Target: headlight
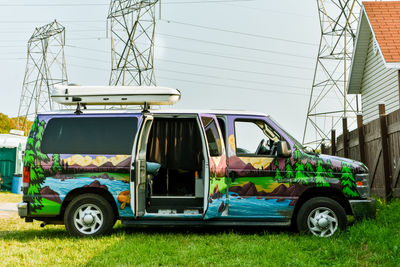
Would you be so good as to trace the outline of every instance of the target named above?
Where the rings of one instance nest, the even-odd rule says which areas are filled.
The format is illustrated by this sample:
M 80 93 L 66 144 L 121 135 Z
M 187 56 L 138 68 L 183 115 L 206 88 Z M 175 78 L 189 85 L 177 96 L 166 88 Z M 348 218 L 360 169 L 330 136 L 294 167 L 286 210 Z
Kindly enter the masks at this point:
M 370 189 L 369 178 L 369 174 L 367 173 L 363 173 L 365 174 L 356 174 L 355 179 L 356 177 L 356 187 L 358 192 L 362 198 L 368 198 L 370 195 Z

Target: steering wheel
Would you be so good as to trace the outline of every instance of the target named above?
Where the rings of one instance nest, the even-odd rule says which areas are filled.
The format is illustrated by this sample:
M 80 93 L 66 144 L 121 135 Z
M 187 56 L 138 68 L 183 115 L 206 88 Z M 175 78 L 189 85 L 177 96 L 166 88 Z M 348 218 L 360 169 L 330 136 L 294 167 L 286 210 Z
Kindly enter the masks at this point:
M 255 152 L 256 155 L 259 155 L 264 147 L 266 141 L 264 140 L 266 139 L 262 139 L 259 144 Z
M 277 153 L 278 147 L 278 142 L 274 142 L 271 147 L 271 155 L 274 155 L 274 157 Z

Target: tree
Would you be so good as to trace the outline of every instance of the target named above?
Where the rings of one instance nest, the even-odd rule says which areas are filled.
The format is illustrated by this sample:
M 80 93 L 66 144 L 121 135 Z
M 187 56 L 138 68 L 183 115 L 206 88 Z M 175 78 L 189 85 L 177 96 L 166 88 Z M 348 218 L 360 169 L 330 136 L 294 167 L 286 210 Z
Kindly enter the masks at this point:
M 58 154 L 53 154 L 52 157 L 52 161 L 51 172 L 52 170 L 53 174 L 56 174 L 62 171 L 63 168 L 62 167 L 60 160 L 60 155 Z
M 299 149 L 295 146 L 294 156 L 295 160 L 299 160 L 297 161 L 301 160 L 302 156 L 302 154 Z
M 278 181 L 282 179 L 283 178 L 280 173 L 278 159 L 275 160 L 276 170 L 274 180 L 277 180 Z
M 4 133 L 8 134 L 9 133 L 11 129 L 18 129 L 17 125 L 18 119 L 19 118 L 9 118 L 7 115 L 0 113 L 0 133 Z M 26 126 L 24 131 L 25 135 L 27 135 L 32 124 L 32 122 L 27 120 L 26 122 Z
M 24 166 L 29 167 L 30 171 L 30 183 L 27 194 L 31 196 L 32 201 L 31 208 L 32 211 L 40 210 L 43 206 L 41 202 L 42 198 L 40 195 L 40 190 L 45 178 L 44 172 L 40 162 L 49 162 L 48 155 L 41 152 L 41 144 L 44 130 L 46 122 L 41 120 L 40 124 L 37 118 L 33 124 L 27 141 L 26 152 L 25 150 Z
M 288 179 L 294 178 L 295 174 L 294 176 L 294 172 L 291 164 L 291 160 L 289 157 L 286 161 L 285 170 L 286 168 L 286 178 L 290 178 Z
M 323 166 L 323 162 L 322 160 L 318 160 L 317 171 L 316 169 L 315 178 L 315 182 L 317 187 L 329 187 L 329 183 L 326 182 L 325 178 L 326 172 L 324 167 Z
M 356 189 L 355 178 L 354 180 L 353 174 L 350 167 L 350 164 L 343 162 L 342 161 L 342 165 L 341 174 L 342 172 L 341 179 L 341 184 L 343 187 L 343 193 L 351 197 L 355 197 L 359 196 L 359 195 Z
M 306 169 L 307 173 L 312 174 L 314 173 L 314 169 L 310 161 L 311 160 L 308 160 L 305 166 L 305 171 Z
M 299 161 L 295 163 L 296 167 L 295 171 L 296 171 L 294 182 L 299 183 L 301 183 L 308 184 L 309 180 L 309 178 L 304 172 L 304 165 L 300 162 L 302 161 Z

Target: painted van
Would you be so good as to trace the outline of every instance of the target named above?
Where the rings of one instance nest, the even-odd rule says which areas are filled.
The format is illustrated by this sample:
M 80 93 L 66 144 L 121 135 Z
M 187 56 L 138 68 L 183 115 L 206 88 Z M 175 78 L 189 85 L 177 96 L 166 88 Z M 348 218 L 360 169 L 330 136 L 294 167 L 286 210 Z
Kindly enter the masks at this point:
M 375 201 L 369 198 L 369 180 L 368 169 L 362 163 L 348 159 L 309 152 L 266 114 L 238 111 L 145 110 L 141 111 L 127 110 L 84 110 L 80 112 L 63 111 L 38 115 L 30 131 L 25 152 L 23 184 L 23 202 L 18 204 L 19 215 L 27 221 L 39 220 L 46 224 L 65 224 L 68 233 L 79 236 L 94 236 L 110 232 L 117 219 L 128 225 L 225 225 L 294 226 L 300 231 L 324 237 L 330 236 L 347 226 L 347 215 L 351 215 L 358 219 L 375 217 Z

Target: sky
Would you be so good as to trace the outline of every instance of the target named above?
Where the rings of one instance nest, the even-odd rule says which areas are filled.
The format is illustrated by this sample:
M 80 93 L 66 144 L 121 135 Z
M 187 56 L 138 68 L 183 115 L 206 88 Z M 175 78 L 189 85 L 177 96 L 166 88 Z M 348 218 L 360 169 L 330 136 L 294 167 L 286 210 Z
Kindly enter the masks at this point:
M 286 0 L 282 1 L 248 0 L 237 1 L 227 0 L 161 0 L 161 21 L 158 4 L 157 11 L 154 64 L 157 85 L 176 88 L 182 92 L 181 101 L 173 107 L 179 109 L 235 109 L 262 112 L 272 116 L 295 137 L 301 141 L 305 122 L 320 37 L 320 31 L 316 0 Z M 69 83 L 85 85 L 107 85 L 110 77 L 111 61 L 111 41 L 107 32 L 106 21 L 110 0 L 58 0 L 54 1 L 46 0 L 31 1 L 27 0 L 0 0 L 0 112 L 13 117 L 17 115 L 26 65 L 27 43 L 35 28 L 51 22 L 55 19 L 65 27 L 66 42 L 65 55 Z

